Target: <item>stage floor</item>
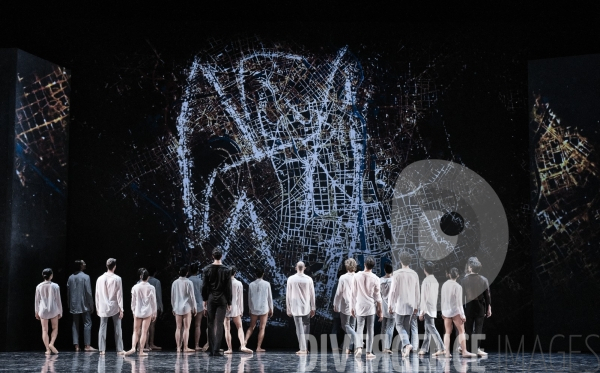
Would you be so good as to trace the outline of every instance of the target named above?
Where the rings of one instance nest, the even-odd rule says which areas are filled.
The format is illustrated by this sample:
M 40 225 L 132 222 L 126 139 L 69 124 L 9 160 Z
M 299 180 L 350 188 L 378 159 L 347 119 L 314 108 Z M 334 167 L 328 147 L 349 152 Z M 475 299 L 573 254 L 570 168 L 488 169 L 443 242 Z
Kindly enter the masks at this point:
M 298 356 L 291 352 L 274 351 L 254 355 L 235 353 L 226 357 L 211 358 L 205 353 L 178 354 L 174 352 L 153 352 L 147 357 L 140 358 L 136 356 L 127 357 L 117 356 L 115 352 L 110 352 L 103 358 L 98 353 L 64 352 L 48 357 L 41 352 L 0 353 L 0 371 L 25 372 L 29 371 L 42 372 L 136 372 L 176 372 L 180 373 L 195 372 L 303 372 L 467 372 L 574 372 L 580 373 L 600 371 L 600 358 L 592 354 L 583 354 L 563 355 L 559 353 L 548 355 L 526 353 L 517 355 L 490 353 L 487 358 L 465 359 L 458 357 L 450 359 L 420 358 L 414 354 L 409 358 L 403 359 L 397 355 L 382 355 L 372 360 L 357 359 L 330 353 L 326 355 L 316 354 L 305 356 Z

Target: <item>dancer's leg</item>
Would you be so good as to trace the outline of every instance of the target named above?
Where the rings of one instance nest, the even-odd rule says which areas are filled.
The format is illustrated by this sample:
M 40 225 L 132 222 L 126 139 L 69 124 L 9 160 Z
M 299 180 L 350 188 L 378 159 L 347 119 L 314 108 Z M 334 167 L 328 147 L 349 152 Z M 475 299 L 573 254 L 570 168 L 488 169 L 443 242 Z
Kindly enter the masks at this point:
M 72 338 L 75 351 L 79 351 L 79 321 L 81 314 L 71 314 L 72 316 Z
M 411 334 L 410 341 L 411 339 L 411 344 L 413 347 L 413 352 L 416 352 L 419 346 L 418 322 L 418 317 L 415 313 L 411 316 L 410 325 Z
M 122 331 L 121 324 L 122 320 L 119 318 L 119 314 L 117 314 L 113 316 L 112 317 L 114 328 L 114 333 L 115 343 L 117 351 L 117 354 L 124 354 L 123 347 Z
M 148 334 L 148 330 L 151 323 L 152 317 L 150 317 L 152 316 L 141 319 L 141 330 L 140 347 L 139 356 L 147 356 L 148 354 L 143 350 L 142 346 L 146 346 L 147 338 Z
M 245 344 L 244 334 L 241 316 L 236 316 L 233 320 L 235 326 L 236 326 L 237 330 L 238 338 L 240 342 L 240 350 L 243 352 L 248 353 L 252 353 L 252 350 L 248 349 Z
M 191 312 L 190 312 L 183 316 L 183 333 L 182 337 L 183 345 L 183 351 L 186 352 L 194 352 L 195 350 L 189 348 L 189 332 L 191 321 L 192 316 Z
M 225 318 L 226 310 L 226 306 L 215 306 L 215 330 L 213 350 L 213 355 L 220 355 L 219 349 L 220 350 L 223 333 L 224 322 Z
M 374 334 L 374 325 L 375 315 L 370 315 L 365 317 L 366 325 L 366 346 L 367 358 L 375 357 L 373 353 L 372 355 L 372 350 Z
M 464 330 L 464 324 L 461 318 L 460 319 L 460 315 L 457 315 L 452 318 L 452 320 L 454 324 L 457 328 L 459 335 L 459 342 L 462 348 L 462 356 L 465 357 L 473 357 L 477 356 L 476 354 L 469 352 L 466 348 L 466 338 Z
M 98 336 L 98 343 L 100 354 L 104 355 L 106 348 L 106 328 L 107 330 L 108 317 L 100 317 L 100 324 Z
M 262 347 L 262 343 L 264 338 L 266 326 L 268 318 L 268 314 L 265 314 L 260 316 L 260 322 L 259 329 L 258 342 L 256 351 L 259 352 L 265 352 L 265 351 Z
M 444 337 L 444 348 L 446 352 L 446 356 L 449 356 L 451 351 L 450 346 L 450 336 L 453 330 L 453 323 L 452 318 L 449 318 L 443 317 L 444 321 L 445 332 Z
M 299 344 L 299 351 L 296 353 L 300 353 L 305 354 L 306 352 L 306 339 L 304 333 L 304 326 L 302 321 L 303 317 L 301 316 L 294 316 L 293 318 L 295 323 L 298 342 Z
M 355 318 L 350 315 L 347 315 L 343 313 L 340 313 L 340 322 L 345 332 L 350 338 L 349 344 L 346 348 L 347 352 L 350 350 L 354 350 L 356 341 L 358 340 L 357 334 L 354 328 L 356 322 Z M 362 346 L 362 344 L 357 344 L 358 347 Z
M 130 355 L 135 353 L 141 331 L 142 325 L 142 321 L 143 319 L 138 318 L 134 316 L 134 324 L 132 336 L 132 346 L 130 350 L 126 352 L 126 355 Z M 140 352 L 143 352 L 143 346 L 140 342 Z
M 259 316 L 257 315 L 250 314 L 250 324 L 247 330 L 245 338 L 245 344 L 247 344 L 247 342 L 252 335 L 257 322 Z M 260 346 L 260 345 L 261 344 L 257 345 Z
M 52 353 L 49 347 L 48 325 L 48 319 L 46 319 L 40 318 L 41 323 L 42 327 L 42 339 L 44 344 L 46 348 L 46 352 L 44 352 L 48 355 Z
M 91 337 L 92 321 L 91 314 L 89 311 L 82 314 L 83 318 L 84 326 L 84 338 L 85 350 L 88 351 L 96 351 L 96 349 L 92 348 L 91 345 Z
M 201 335 L 201 325 L 203 314 L 203 312 L 199 312 L 195 315 L 194 319 L 194 323 L 195 331 L 194 329 L 195 335 L 194 333 L 195 343 L 195 350 L 200 350 L 201 348 L 199 344 L 200 339 Z
M 228 349 L 223 353 L 228 354 L 232 354 L 231 335 L 230 326 L 231 322 L 231 318 L 229 317 L 225 317 L 224 324 L 224 333 L 226 342 Z
M 51 322 L 52 330 L 49 343 L 48 346 L 53 353 L 58 353 L 58 352 L 54 346 L 58 333 L 58 328 L 59 318 L 60 317 L 56 316 L 50 320 Z
M 183 315 L 175 315 L 176 321 L 176 329 L 175 333 L 176 347 L 176 351 L 180 352 L 182 348 L 182 342 L 181 337 L 183 326 Z

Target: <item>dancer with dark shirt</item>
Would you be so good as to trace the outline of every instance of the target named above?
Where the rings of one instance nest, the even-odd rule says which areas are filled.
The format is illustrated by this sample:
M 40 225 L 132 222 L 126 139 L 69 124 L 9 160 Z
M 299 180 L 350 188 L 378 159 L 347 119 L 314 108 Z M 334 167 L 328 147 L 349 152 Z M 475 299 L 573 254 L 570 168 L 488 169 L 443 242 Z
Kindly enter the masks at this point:
M 482 265 L 475 257 L 471 257 L 467 264 L 467 272 L 460 282 L 463 289 L 463 295 L 466 299 L 465 306 L 465 314 L 466 318 L 465 331 L 469 338 L 470 343 L 472 347 L 470 350 L 480 356 L 488 355 L 480 349 L 480 340 L 478 340 L 475 347 L 472 342 L 472 337 L 473 333 L 478 334 L 482 334 L 483 324 L 485 317 L 491 317 L 491 299 L 488 280 L 484 276 L 478 275 Z
M 221 249 L 217 248 L 212 251 L 213 263 L 204 268 L 203 273 L 203 277 L 202 296 L 204 301 L 203 307 L 207 316 L 208 323 L 209 356 L 224 356 L 219 351 L 223 334 L 225 315 L 231 308 L 232 300 L 232 286 L 230 269 L 221 263 L 222 253 Z

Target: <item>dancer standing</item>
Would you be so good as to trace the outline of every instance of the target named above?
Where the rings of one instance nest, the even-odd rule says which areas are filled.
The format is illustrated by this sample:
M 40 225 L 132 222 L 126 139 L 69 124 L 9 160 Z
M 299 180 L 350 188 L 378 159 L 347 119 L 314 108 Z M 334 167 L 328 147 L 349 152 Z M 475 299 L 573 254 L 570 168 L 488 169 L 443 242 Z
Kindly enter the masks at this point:
M 54 346 L 58 333 L 58 321 L 62 316 L 63 311 L 62 308 L 59 285 L 51 281 L 53 277 L 53 271 L 49 268 L 45 268 L 42 273 L 44 281 L 36 287 L 35 300 L 35 318 L 41 321 L 42 329 L 42 339 L 46 349 L 45 354 L 58 353 L 58 351 Z M 48 323 L 49 319 L 52 327 L 50 339 L 48 337 Z
M 436 356 L 445 354 L 444 343 L 435 326 L 435 319 L 437 315 L 437 304 L 439 284 L 433 273 L 434 269 L 434 265 L 431 261 L 427 261 L 424 265 L 423 271 L 424 269 L 425 278 L 421 286 L 420 311 L 419 320 L 424 321 L 425 331 L 424 341 L 418 355 L 424 355 L 429 351 L 430 339 L 434 337 L 438 350 L 431 356 Z
M 243 313 L 243 284 L 234 277 L 237 272 L 237 268 L 234 266 L 230 266 L 232 287 L 232 306 L 226 313 L 224 323 L 225 337 L 228 348 L 223 354 L 232 354 L 230 323 L 233 321 L 237 329 L 238 338 L 240 342 L 240 351 L 248 353 L 252 353 L 252 350 L 246 348 L 244 334 L 242 325 L 241 316 Z
M 402 342 L 402 353 L 403 357 L 407 357 L 413 348 L 418 348 L 418 346 L 412 346 L 410 342 L 408 334 L 411 324 L 411 318 L 417 316 L 419 296 L 419 278 L 416 272 L 409 268 L 411 257 L 407 251 L 400 254 L 400 260 L 402 267 L 394 272 L 392 284 L 390 288 L 389 300 L 389 312 L 395 314 L 396 327 L 401 338 Z
M 316 309 L 315 306 L 315 294 L 313 280 L 308 276 L 304 274 L 305 264 L 300 261 L 295 266 L 297 273 L 289 277 L 287 281 L 286 298 L 286 309 L 288 317 L 293 317 L 295 324 L 300 349 L 295 354 L 304 355 L 308 353 L 306 340 L 309 333 L 310 335 L 310 318 L 314 317 Z
M 179 278 L 173 282 L 171 290 L 171 299 L 173 314 L 176 319 L 176 330 L 175 334 L 176 346 L 176 351 L 191 352 L 196 350 L 188 348 L 189 331 L 192 315 L 196 316 L 196 303 L 194 294 L 193 283 L 185 277 L 188 271 L 186 266 L 179 268 Z
M 70 275 L 67 284 L 67 292 L 69 308 L 73 318 L 72 327 L 72 335 L 75 351 L 80 351 L 79 340 L 79 331 L 80 327 L 79 320 L 83 317 L 84 331 L 84 346 L 85 351 L 98 351 L 91 346 L 91 329 L 92 325 L 91 314 L 94 309 L 94 301 L 91 288 L 91 281 L 89 276 L 85 274 L 86 264 L 83 260 L 76 260 L 74 263 L 74 273 Z
M 199 269 L 199 264 L 200 263 L 196 262 L 191 265 L 190 270 L 190 275 L 188 278 L 193 284 L 193 286 L 197 312 L 194 318 L 194 327 L 195 333 L 194 337 L 195 343 L 194 351 L 203 351 L 199 344 L 199 342 L 201 335 L 201 324 L 204 313 L 202 293 L 201 289 L 203 284 L 202 279 L 198 273 Z
M 354 283 L 352 315 L 357 318 L 357 334 L 360 338 L 355 343 L 357 347 L 356 349 L 355 356 L 360 357 L 363 349 L 358 345 L 362 343 L 363 329 L 366 323 L 367 332 L 366 345 L 367 359 L 376 358 L 372 352 L 374 329 L 375 313 L 378 317 L 382 317 L 381 304 L 382 302 L 380 288 L 380 279 L 371 271 L 375 265 L 374 257 L 368 256 L 365 261 L 365 269 L 359 272 L 354 275 Z
M 356 326 L 356 319 L 352 312 L 354 301 L 354 278 L 357 267 L 356 259 L 350 258 L 344 262 L 347 273 L 339 277 L 338 285 L 334 299 L 334 311 L 340 312 L 340 323 L 345 332 L 350 338 L 349 344 L 346 348 L 346 353 L 348 354 L 355 348 L 362 348 L 362 339 L 360 345 L 355 345 L 355 341 L 357 341 L 358 337 L 355 330 Z
M 148 330 L 149 337 L 148 337 L 146 345 L 152 350 L 161 350 L 162 348 L 155 345 L 154 341 L 156 320 L 158 320 L 158 316 L 163 313 L 162 290 L 161 282 L 156 277 L 157 270 L 156 267 L 149 267 L 148 271 L 150 275 L 147 282 L 155 288 L 157 308 L 157 317 L 151 320 Z
M 392 282 L 393 267 L 389 262 L 384 265 L 385 276 L 380 279 L 380 283 L 382 302 L 382 320 L 381 330 L 382 334 L 385 334 L 385 338 L 383 342 L 383 353 L 392 353 L 391 347 L 395 322 L 393 314 L 390 314 L 389 309 L 389 299 L 388 301 L 390 287 Z
M 469 337 L 469 341 L 472 341 L 472 334 L 482 334 L 484 318 L 491 316 L 491 298 L 489 290 L 489 284 L 487 279 L 479 274 L 482 266 L 475 256 L 469 259 L 467 266 L 467 272 L 460 282 L 466 299 L 465 310 L 466 321 L 465 326 L 465 332 Z M 472 353 L 476 348 L 478 356 L 486 356 L 487 354 L 480 349 L 480 340 L 477 340 L 477 345 L 470 349 Z
M 467 351 L 464 331 L 464 323 L 466 319 L 464 314 L 462 298 L 462 287 L 456 281 L 459 275 L 458 271 L 455 267 L 450 270 L 450 279 L 443 284 L 441 292 L 441 298 L 442 316 L 444 319 L 445 330 L 444 341 L 444 347 L 446 351 L 445 357 L 450 357 L 450 335 L 452 332 L 452 325 L 455 325 L 459 333 L 458 337 L 462 350 L 462 357 L 475 357 L 476 355 Z
M 148 330 L 151 322 L 155 320 L 157 316 L 157 312 L 156 291 L 154 286 L 150 285 L 148 281 L 149 277 L 149 273 L 145 268 L 141 268 L 138 272 L 140 275 L 141 282 L 137 283 L 131 290 L 132 297 L 131 302 L 131 307 L 134 318 L 134 329 L 132 339 L 132 348 L 125 354 L 128 355 L 135 353 L 137 344 L 139 338 L 139 356 L 145 356 L 149 355 L 142 349 L 145 346 L 148 334 Z
M 215 248 L 212 253 L 213 260 L 212 264 L 204 268 L 203 273 L 203 279 L 202 296 L 204 300 L 203 307 L 207 315 L 208 323 L 208 330 L 209 352 L 209 356 L 223 356 L 219 351 L 223 334 L 224 321 L 226 312 L 231 308 L 232 300 L 232 290 L 230 269 L 221 263 L 222 253 L 220 248 Z
M 273 303 L 270 283 L 264 280 L 263 281 L 264 272 L 264 268 L 256 268 L 255 273 L 257 279 L 249 284 L 248 300 L 249 310 L 251 319 L 250 324 L 245 337 L 245 346 L 252 334 L 258 320 L 260 321 L 257 347 L 255 352 L 266 352 L 261 346 L 264 338 L 267 319 L 273 315 Z
M 124 355 L 123 347 L 121 323 L 123 316 L 123 300 L 122 281 L 120 277 L 114 273 L 116 269 L 116 259 L 110 258 L 106 261 L 107 272 L 100 276 L 96 282 L 95 302 L 97 313 L 101 320 L 99 332 L 99 348 L 101 356 L 105 354 L 106 346 L 106 331 L 109 317 L 113 320 L 115 342 L 118 355 Z

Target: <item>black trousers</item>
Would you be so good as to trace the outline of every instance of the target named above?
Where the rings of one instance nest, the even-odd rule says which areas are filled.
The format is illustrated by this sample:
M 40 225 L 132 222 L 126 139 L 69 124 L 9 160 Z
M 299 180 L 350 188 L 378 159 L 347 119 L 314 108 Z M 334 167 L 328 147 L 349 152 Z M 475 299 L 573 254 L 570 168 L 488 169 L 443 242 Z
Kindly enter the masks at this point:
M 466 316 L 465 328 L 465 332 L 469 337 L 467 343 L 467 347 L 471 350 L 472 342 L 472 334 L 482 334 L 483 323 L 484 321 L 484 316 L 476 317 L 470 316 Z M 473 353 L 477 353 L 476 349 L 480 348 L 480 340 L 478 340 L 477 345 L 475 351 L 469 351 Z
M 218 354 L 221 346 L 221 343 L 224 331 L 224 323 L 226 311 L 227 306 L 212 302 L 207 302 L 208 335 L 209 349 L 209 353 L 212 355 Z

